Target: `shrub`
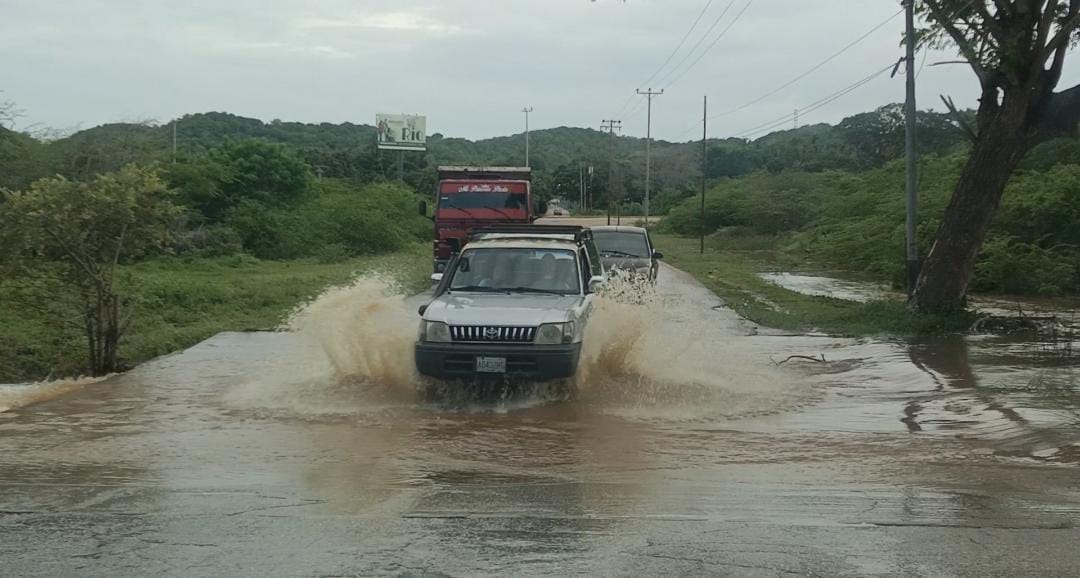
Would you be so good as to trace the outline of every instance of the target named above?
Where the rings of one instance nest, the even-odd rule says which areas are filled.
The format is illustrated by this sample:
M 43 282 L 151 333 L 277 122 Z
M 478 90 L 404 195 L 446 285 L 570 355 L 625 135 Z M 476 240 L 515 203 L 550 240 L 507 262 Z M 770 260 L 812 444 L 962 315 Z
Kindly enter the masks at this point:
M 341 181 L 328 181 L 317 188 L 315 193 L 295 208 L 285 209 L 272 207 L 247 198 L 229 212 L 226 219 L 227 224 L 238 232 L 246 250 L 262 259 L 285 259 L 311 257 L 322 259 L 339 259 L 350 256 L 379 254 L 400 249 L 406 244 L 430 238 L 431 226 L 429 221 L 418 215 L 415 204 L 416 198 L 410 190 L 399 185 L 379 184 L 356 189 Z
M 1075 248 L 1063 247 L 1047 249 L 1005 236 L 988 238 L 981 250 L 973 288 L 980 291 L 994 291 L 1012 294 L 1028 294 L 1057 295 L 1069 290 L 1077 290 L 1078 261 L 1080 254 Z

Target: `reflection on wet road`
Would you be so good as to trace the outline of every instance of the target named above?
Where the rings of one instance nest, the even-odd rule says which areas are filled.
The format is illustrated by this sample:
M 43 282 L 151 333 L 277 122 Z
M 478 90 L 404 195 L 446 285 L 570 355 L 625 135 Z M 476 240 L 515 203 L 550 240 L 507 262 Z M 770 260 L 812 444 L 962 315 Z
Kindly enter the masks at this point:
M 1075 574 L 1078 565 L 1080 394 L 1072 365 L 1039 357 L 1030 345 L 989 338 L 908 343 L 790 335 L 762 330 L 735 317 L 689 277 L 665 267 L 658 293 L 640 307 L 606 302 L 592 323 L 578 396 L 567 400 L 538 395 L 469 403 L 449 396 L 454 386 L 422 384 L 412 375 L 407 349 L 415 330 L 415 306 L 371 279 L 327 296 L 293 319 L 289 333 L 226 334 L 105 381 L 54 393 L 28 389 L 6 394 L 13 409 L 0 415 L 0 575 L 570 575 L 720 574 L 737 576 L 902 574 L 929 575 Z M 771 363 L 792 354 L 824 355 L 830 363 Z M 444 396 L 424 396 L 433 386 Z

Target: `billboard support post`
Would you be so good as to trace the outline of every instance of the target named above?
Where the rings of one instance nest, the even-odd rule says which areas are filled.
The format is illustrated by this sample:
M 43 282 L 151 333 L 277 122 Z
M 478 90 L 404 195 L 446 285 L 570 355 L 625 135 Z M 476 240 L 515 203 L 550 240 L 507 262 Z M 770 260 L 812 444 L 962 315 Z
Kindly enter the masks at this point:
M 398 181 L 404 181 L 403 174 L 404 152 L 409 151 L 418 151 L 422 152 L 426 150 L 426 117 L 419 115 L 385 114 L 376 114 L 377 146 L 378 150 L 393 150 L 398 152 L 397 157 Z

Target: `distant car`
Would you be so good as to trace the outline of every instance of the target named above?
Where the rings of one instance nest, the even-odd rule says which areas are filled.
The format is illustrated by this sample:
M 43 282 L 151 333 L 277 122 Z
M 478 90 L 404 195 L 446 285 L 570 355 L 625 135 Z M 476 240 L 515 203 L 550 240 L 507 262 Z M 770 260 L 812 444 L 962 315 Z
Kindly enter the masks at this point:
M 469 241 L 444 272 L 432 276 L 438 283 L 430 303 L 420 308 L 421 321 L 415 351 L 416 369 L 423 375 L 445 379 L 515 375 L 539 381 L 572 377 L 577 370 L 583 339 L 597 291 L 605 280 L 601 259 L 587 229 L 578 226 L 508 225 L 475 229 Z
M 598 226 L 592 228 L 594 241 L 600 254 L 605 270 L 615 272 L 624 271 L 636 276 L 645 278 L 650 282 L 655 283 L 662 254 L 655 250 L 647 230 L 641 227 L 623 226 Z
M 557 208 L 553 210 L 553 215 L 556 216 L 564 216 L 565 212 L 561 209 Z

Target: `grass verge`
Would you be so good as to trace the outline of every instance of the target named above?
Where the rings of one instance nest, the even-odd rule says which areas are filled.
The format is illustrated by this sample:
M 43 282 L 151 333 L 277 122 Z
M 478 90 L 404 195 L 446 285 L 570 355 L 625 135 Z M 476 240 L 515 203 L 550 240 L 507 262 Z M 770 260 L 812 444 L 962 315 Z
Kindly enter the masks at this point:
M 793 331 L 817 331 L 839 335 L 890 335 L 903 336 L 951 333 L 966 331 L 974 320 L 973 315 L 967 311 L 933 314 L 917 313 L 909 310 L 904 302 L 887 300 L 862 303 L 832 298 L 804 295 L 765 281 L 757 274 L 766 270 L 775 270 L 778 263 L 767 242 L 734 241 L 720 237 L 706 238 L 705 255 L 699 254 L 699 239 L 660 234 L 654 234 L 654 242 L 670 264 L 689 273 L 717 294 L 741 316 L 761 325 Z
M 277 327 L 297 305 L 311 299 L 330 286 L 344 283 L 360 274 L 371 271 L 383 271 L 397 280 L 407 292 L 416 292 L 429 286 L 430 256 L 428 246 L 416 244 L 403 251 L 380 256 L 350 259 L 335 263 L 321 263 L 314 260 L 260 261 L 244 255 L 209 259 L 159 259 L 122 268 L 126 286 L 135 303 L 133 322 L 120 348 L 123 360 L 127 366 L 191 346 L 219 332 L 270 329 Z M 77 375 L 85 371 L 85 342 L 80 330 L 78 308 L 44 286 L 20 286 L 20 280 L 0 280 L 0 383 Z M 26 306 L 28 295 L 41 306 Z

